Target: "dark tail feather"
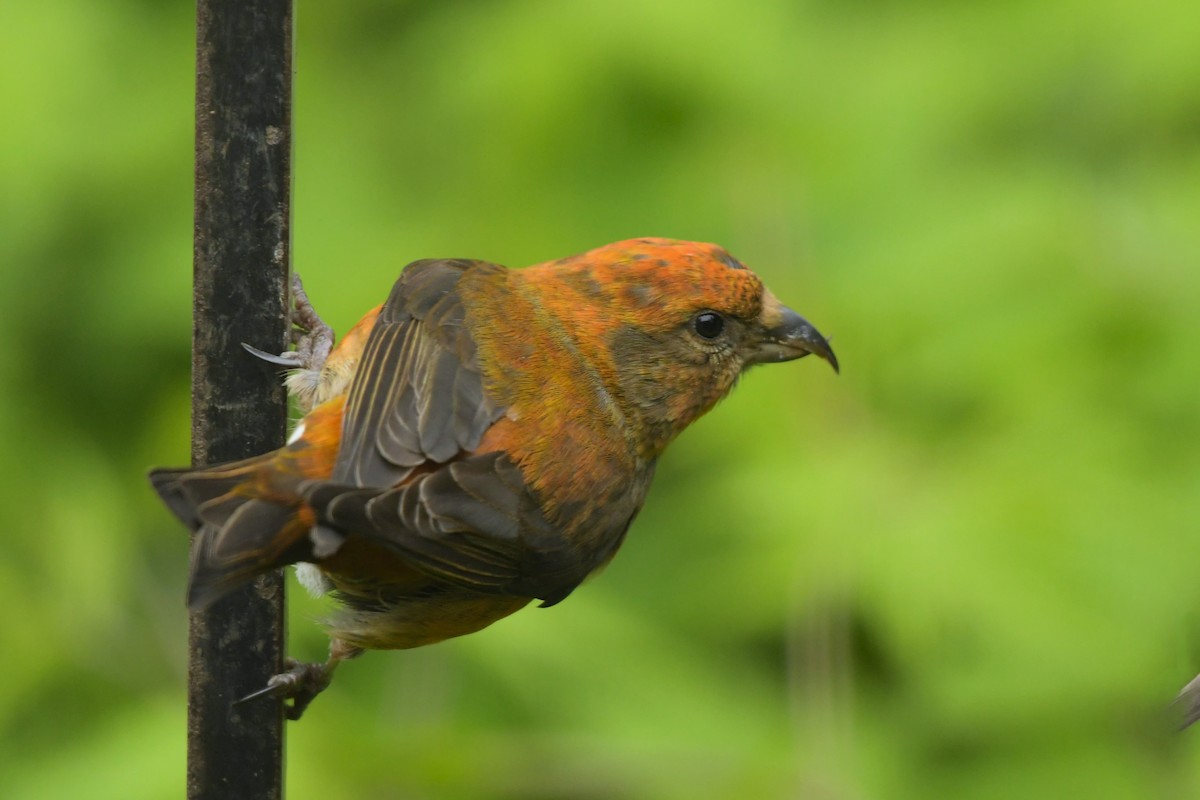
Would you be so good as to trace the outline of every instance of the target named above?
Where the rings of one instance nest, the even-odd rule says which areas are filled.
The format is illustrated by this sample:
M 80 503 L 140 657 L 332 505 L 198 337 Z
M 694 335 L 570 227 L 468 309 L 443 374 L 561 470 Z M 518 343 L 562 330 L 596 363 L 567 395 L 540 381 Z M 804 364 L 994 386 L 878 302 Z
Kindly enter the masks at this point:
M 297 517 L 295 509 L 256 499 L 246 499 L 232 514 L 226 524 L 220 527 L 206 524 L 197 533 L 193 542 L 187 604 L 194 609 L 203 608 L 262 573 L 300 561 L 312 560 L 312 546 L 305 527 Z
M 308 526 L 299 517 L 299 498 L 293 503 L 277 503 L 253 497 L 249 491 L 265 462 L 271 455 L 209 468 L 187 469 L 156 469 L 149 474 L 151 483 L 169 509 L 194 532 L 187 605 L 194 609 L 205 607 L 260 574 L 298 561 L 315 560 Z
M 190 471 L 186 469 L 171 469 L 159 468 L 151 471 L 148 477 L 153 487 L 170 511 L 178 518 L 192 531 L 196 531 L 200 526 L 200 521 L 196 513 L 196 505 L 189 497 L 183 488 L 181 480 Z
M 150 471 L 148 476 L 152 486 L 170 510 L 192 531 L 198 530 L 202 524 L 222 524 L 224 520 L 213 519 L 214 511 L 219 507 L 212 502 L 235 492 L 241 486 L 254 478 L 263 465 L 273 457 L 273 452 L 253 458 L 209 467 L 191 468 L 158 468 Z

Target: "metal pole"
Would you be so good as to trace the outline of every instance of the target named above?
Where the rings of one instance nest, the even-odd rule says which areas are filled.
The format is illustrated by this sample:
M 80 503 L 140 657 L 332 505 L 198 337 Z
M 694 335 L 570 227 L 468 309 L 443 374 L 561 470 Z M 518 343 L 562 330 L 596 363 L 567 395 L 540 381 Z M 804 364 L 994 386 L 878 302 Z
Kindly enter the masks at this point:
M 243 341 L 265 350 L 283 351 L 287 340 L 290 255 L 291 79 L 292 0 L 197 0 L 192 463 L 200 465 L 242 458 L 281 446 L 287 419 L 286 397 L 277 377 L 241 349 Z M 233 706 L 233 701 L 261 687 L 282 668 L 285 640 L 283 581 L 276 572 L 190 616 L 189 656 L 187 797 L 192 799 L 283 797 L 283 704 L 269 701 Z

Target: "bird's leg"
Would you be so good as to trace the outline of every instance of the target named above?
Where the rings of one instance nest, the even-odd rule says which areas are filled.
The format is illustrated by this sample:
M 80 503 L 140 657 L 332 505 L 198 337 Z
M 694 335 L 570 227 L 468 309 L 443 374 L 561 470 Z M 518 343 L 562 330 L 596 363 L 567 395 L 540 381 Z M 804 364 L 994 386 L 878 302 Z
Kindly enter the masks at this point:
M 331 327 L 320 318 L 305 292 L 301 278 L 297 273 L 293 273 L 291 283 L 292 306 L 290 316 L 291 324 L 289 342 L 295 348 L 278 355 L 270 354 L 243 342 L 243 347 L 252 354 L 272 364 L 290 369 L 303 369 L 319 373 L 334 344 L 335 335 Z
M 292 273 L 291 285 L 293 302 L 292 319 L 292 340 L 302 363 L 306 368 L 319 371 L 328 357 L 334 344 L 335 335 L 331 327 L 322 320 L 315 310 L 304 289 L 302 281 L 298 273 Z
M 308 663 L 289 658 L 285 660 L 285 671 L 272 677 L 266 687 L 237 700 L 234 704 L 240 704 L 264 697 L 277 697 L 284 701 L 291 699 L 291 704 L 285 704 L 285 716 L 290 720 L 298 720 L 314 698 L 329 686 L 336 668 L 341 662 L 361 655 L 363 649 L 347 645 L 339 640 L 335 639 L 331 641 L 329 658 L 323 663 Z

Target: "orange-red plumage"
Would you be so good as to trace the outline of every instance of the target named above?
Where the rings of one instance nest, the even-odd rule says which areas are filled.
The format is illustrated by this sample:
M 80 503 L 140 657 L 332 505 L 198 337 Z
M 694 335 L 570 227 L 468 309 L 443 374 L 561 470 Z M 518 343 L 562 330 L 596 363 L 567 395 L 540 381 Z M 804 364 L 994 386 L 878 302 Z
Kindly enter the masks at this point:
M 365 649 L 408 648 L 475 631 L 536 599 L 555 604 L 616 552 L 649 487 L 656 459 L 673 438 L 727 393 L 747 366 L 817 354 L 837 365 L 828 344 L 805 320 L 779 303 L 754 274 L 715 244 L 638 238 L 514 272 L 482 261 L 418 261 L 405 268 L 386 302 L 366 315 L 323 362 L 289 376 L 289 385 L 307 413 L 287 447 L 234 465 L 152 472 L 152 481 L 171 509 L 196 532 L 190 602 L 202 605 L 263 570 L 303 561 L 310 584 L 334 590 L 344 609 L 329 621 L 333 653 L 316 686 L 303 686 L 313 672 L 281 677 L 279 693 L 295 697 L 294 717 L 324 684 L 337 661 Z

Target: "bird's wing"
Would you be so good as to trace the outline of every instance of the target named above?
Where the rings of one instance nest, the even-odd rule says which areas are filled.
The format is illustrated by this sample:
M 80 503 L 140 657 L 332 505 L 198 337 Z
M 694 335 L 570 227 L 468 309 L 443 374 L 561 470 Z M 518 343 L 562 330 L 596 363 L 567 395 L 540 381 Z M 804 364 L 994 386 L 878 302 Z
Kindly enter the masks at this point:
M 365 536 L 398 554 L 416 568 L 436 579 L 477 591 L 540 598 L 548 605 L 560 601 L 590 573 L 614 554 L 643 499 L 645 486 L 636 487 L 615 502 L 594 508 L 570 525 L 583 535 L 565 535 L 562 525 L 549 522 L 518 467 L 503 451 L 465 457 L 393 489 L 348 486 L 329 482 L 313 482 L 304 490 L 305 502 L 316 511 L 321 526 Z
M 349 392 L 339 451 L 332 477 L 333 482 L 358 486 L 391 487 L 410 475 L 414 467 L 429 461 L 441 464 L 473 450 L 488 427 L 504 413 L 487 398 L 476 358 L 475 344 L 464 322 L 465 312 L 456 284 L 468 270 L 504 271 L 502 267 L 478 260 L 420 260 L 407 266 L 395 284 L 366 343 Z
M 597 497 L 561 508 L 548 520 L 536 492 L 528 485 L 520 467 L 504 452 L 473 454 L 486 430 L 506 411 L 486 395 L 458 284 L 468 270 L 502 272 L 504 268 L 485 262 L 461 260 L 426 260 L 407 266 L 390 294 L 367 341 L 349 392 L 338 456 L 331 479 L 309 481 L 298 490 L 318 518 L 310 537 L 315 561 L 336 551 L 347 534 L 366 537 L 393 551 L 417 569 L 441 581 L 482 592 L 541 598 L 547 605 L 561 600 L 595 568 L 611 558 L 644 498 L 650 475 L 648 470 L 630 485 L 620 480 Z

